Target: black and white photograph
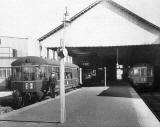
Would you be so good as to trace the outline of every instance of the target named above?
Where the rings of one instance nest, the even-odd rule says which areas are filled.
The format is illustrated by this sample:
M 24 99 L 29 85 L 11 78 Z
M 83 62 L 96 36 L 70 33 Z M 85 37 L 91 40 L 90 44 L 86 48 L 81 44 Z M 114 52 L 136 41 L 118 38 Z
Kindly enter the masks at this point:
M 160 0 L 0 0 L 0 90 L 0 127 L 160 127 Z

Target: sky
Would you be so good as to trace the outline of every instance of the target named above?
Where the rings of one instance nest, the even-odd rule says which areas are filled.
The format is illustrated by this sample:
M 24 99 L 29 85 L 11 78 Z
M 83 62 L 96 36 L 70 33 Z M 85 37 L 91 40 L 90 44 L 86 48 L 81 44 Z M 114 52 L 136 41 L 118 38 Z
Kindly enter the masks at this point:
M 0 14 L 1 18 L 0 23 L 0 36 L 9 36 L 24 37 L 28 37 L 37 39 L 56 27 L 61 23 L 65 9 L 65 5 L 66 6 L 68 7 L 69 17 L 70 17 L 77 13 L 95 1 L 96 0 L 0 0 Z M 132 11 L 155 24 L 159 26 L 160 26 L 160 0 L 113 0 L 115 1 Z

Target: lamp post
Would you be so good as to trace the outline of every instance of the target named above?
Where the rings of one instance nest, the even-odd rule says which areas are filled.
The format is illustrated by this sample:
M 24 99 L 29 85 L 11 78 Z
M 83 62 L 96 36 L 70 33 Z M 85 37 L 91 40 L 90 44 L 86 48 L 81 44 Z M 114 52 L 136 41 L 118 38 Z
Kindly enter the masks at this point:
M 106 89 L 106 67 L 104 67 L 104 77 L 105 87 Z
M 66 48 L 65 47 L 65 38 L 66 26 L 66 22 L 67 22 L 66 18 L 68 15 L 67 8 L 65 8 L 66 10 L 65 14 L 64 12 L 63 23 L 63 28 L 64 26 L 63 33 L 63 38 L 60 43 L 61 43 L 60 45 L 61 47 L 58 54 L 59 54 L 60 58 L 60 109 L 61 107 L 60 112 L 60 123 L 64 123 L 66 120 L 66 114 L 65 99 L 65 81 L 64 77 L 65 71 L 65 63 L 64 59 L 67 55 L 67 53 L 68 53 Z

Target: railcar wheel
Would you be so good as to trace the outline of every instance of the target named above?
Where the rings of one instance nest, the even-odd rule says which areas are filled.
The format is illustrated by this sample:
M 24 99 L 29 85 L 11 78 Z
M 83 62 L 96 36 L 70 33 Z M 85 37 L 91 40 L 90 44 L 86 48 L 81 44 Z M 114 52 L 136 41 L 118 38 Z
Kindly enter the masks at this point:
M 37 101 L 43 100 L 41 99 L 44 97 L 44 93 L 41 91 L 39 91 L 35 93 L 34 100 Z
M 28 93 L 24 93 L 24 94 L 22 98 L 23 106 L 26 106 L 30 104 L 31 99 L 31 95 Z
M 32 104 L 40 100 L 38 95 L 36 94 L 38 93 L 32 93 L 31 96 L 31 102 Z

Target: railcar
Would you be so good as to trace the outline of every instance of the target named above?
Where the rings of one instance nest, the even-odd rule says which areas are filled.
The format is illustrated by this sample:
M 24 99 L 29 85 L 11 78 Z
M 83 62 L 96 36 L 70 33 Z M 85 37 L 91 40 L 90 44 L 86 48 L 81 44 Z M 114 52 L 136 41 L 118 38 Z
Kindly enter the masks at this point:
M 83 78 L 83 86 L 88 86 L 86 87 L 91 86 L 100 86 L 104 85 L 104 68 L 97 68 L 99 69 L 91 68 L 84 68 L 82 73 L 83 75 L 82 80 Z
M 53 71 L 56 72 L 57 82 L 55 89 L 56 92 L 59 92 L 59 88 L 60 80 L 59 82 L 60 76 L 60 64 L 58 61 L 54 61 L 48 60 L 38 57 L 33 56 L 29 56 L 27 57 L 23 57 L 16 60 L 11 64 L 12 66 L 11 88 L 11 89 L 13 92 L 13 97 L 15 98 L 17 106 L 21 106 L 21 107 L 26 105 L 32 100 L 36 99 L 40 100 L 44 95 L 44 93 L 42 91 L 43 88 L 47 83 L 50 75 Z M 79 84 L 79 68 L 77 65 L 69 63 L 65 63 L 65 87 L 66 89 L 73 88 L 77 87 Z
M 129 73 L 129 78 L 133 83 L 134 86 L 139 90 L 146 90 L 148 88 L 152 88 L 154 80 L 154 69 L 152 65 L 144 64 L 140 64 L 142 65 L 136 65 L 130 68 Z
M 83 85 L 86 86 L 92 86 L 96 84 L 96 70 L 94 69 L 83 69 L 83 74 L 82 72 L 83 76 L 82 80 L 83 78 Z

